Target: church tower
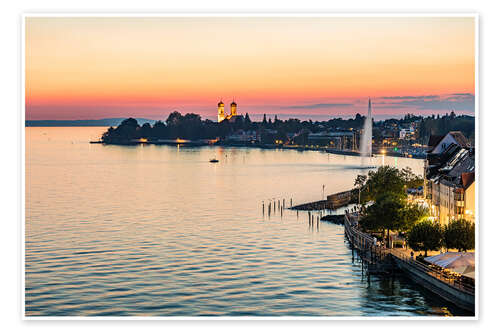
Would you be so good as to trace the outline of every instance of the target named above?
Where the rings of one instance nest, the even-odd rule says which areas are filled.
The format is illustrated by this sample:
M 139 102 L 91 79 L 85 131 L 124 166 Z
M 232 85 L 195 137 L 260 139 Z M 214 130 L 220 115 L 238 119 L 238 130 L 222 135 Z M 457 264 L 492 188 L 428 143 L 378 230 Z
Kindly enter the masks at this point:
M 221 99 L 221 101 L 218 104 L 218 122 L 222 122 L 225 118 L 224 104 Z
M 231 108 L 231 117 L 236 116 L 237 114 L 237 105 L 234 101 L 234 99 L 230 106 Z

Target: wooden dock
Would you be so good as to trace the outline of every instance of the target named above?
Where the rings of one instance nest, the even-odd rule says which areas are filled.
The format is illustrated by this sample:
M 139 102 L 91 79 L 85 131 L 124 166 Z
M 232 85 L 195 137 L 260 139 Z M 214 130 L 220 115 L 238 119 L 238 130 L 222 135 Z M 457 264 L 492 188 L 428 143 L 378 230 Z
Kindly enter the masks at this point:
M 345 191 L 329 195 L 328 195 L 326 200 L 322 200 L 301 204 L 294 206 L 290 207 L 290 209 L 295 210 L 334 210 L 339 208 L 344 207 L 352 203 L 355 198 L 352 194 L 353 190 Z

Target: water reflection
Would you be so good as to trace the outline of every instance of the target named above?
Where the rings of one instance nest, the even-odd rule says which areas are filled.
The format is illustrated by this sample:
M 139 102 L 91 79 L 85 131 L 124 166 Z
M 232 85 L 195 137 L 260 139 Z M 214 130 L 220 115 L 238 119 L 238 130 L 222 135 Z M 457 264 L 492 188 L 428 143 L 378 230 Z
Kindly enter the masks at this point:
M 358 170 L 359 158 L 306 151 L 210 147 L 193 148 L 143 145 L 131 147 L 89 145 L 88 141 L 102 132 L 103 128 L 26 128 L 26 315 L 132 315 L 145 316 L 238 315 L 274 316 L 291 315 L 336 316 L 379 315 L 447 315 L 446 311 L 437 310 L 446 306 L 425 295 L 418 287 L 397 277 L 391 280 L 373 277 L 368 281 L 354 255 L 345 243 L 342 226 L 316 220 L 309 224 L 307 213 L 287 210 L 291 200 L 295 204 L 321 199 L 323 184 L 326 189 L 325 195 L 351 188 L 356 175 L 367 170 Z M 399 167 L 411 166 L 416 173 L 422 173 L 422 161 L 400 158 Z M 385 164 L 395 164 L 397 159 L 385 157 Z M 215 165 L 207 161 L 215 156 L 221 161 Z M 373 157 L 373 163 L 381 166 L 381 158 Z

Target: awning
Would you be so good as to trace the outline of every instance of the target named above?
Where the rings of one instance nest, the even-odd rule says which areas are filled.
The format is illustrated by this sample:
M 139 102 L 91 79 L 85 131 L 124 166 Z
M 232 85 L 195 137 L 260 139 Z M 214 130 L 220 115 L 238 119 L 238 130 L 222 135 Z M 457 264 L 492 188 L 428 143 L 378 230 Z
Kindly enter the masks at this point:
M 424 260 L 428 262 L 446 269 L 449 269 L 457 273 L 470 277 L 474 278 L 475 268 L 475 253 L 459 252 L 446 252 L 438 255 L 425 258 Z

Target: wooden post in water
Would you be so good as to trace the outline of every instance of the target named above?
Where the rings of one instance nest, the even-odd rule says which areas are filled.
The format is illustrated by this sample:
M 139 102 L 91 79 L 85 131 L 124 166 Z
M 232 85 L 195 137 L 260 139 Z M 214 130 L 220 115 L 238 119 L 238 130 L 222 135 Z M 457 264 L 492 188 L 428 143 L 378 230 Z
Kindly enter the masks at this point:
M 364 266 L 364 260 L 361 259 L 362 268 L 361 271 L 361 277 L 363 280 Z

